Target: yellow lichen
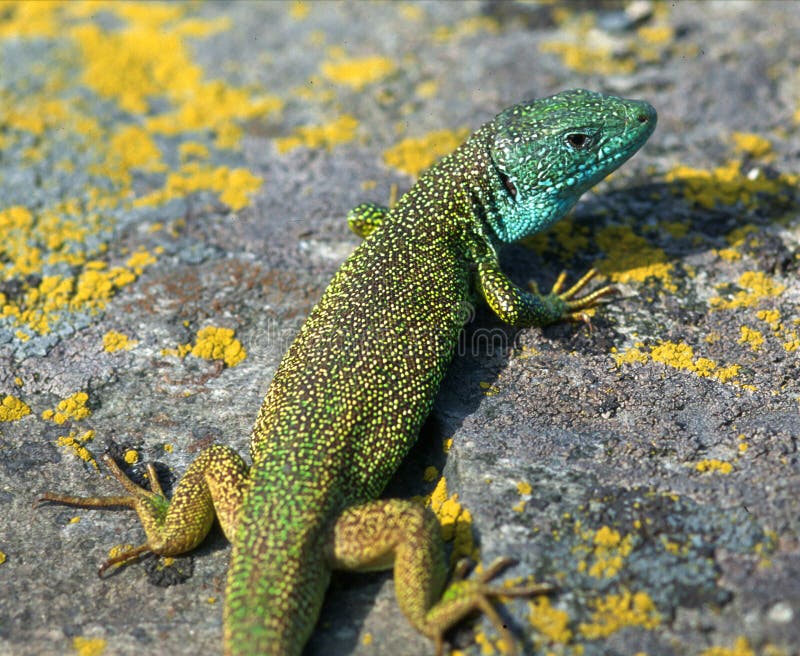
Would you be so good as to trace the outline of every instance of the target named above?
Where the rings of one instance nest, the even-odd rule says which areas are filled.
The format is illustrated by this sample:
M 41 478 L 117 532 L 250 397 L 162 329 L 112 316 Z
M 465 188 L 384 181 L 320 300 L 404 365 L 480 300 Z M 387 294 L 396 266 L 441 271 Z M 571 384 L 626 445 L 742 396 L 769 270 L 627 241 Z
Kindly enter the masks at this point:
M 632 347 L 621 353 L 616 352 L 616 348 L 612 353 L 612 356 L 618 366 L 624 364 L 630 364 L 636 362 L 641 363 L 645 363 L 649 361 L 649 356 L 637 347 Z
M 301 0 L 295 0 L 290 4 L 289 11 L 289 15 L 294 19 L 299 21 L 304 19 L 308 16 L 310 9 L 308 3 Z
M 88 268 L 78 277 L 74 294 L 70 301 L 70 307 L 74 309 L 98 309 L 104 307 L 106 303 L 113 295 L 117 289 L 133 282 L 136 278 L 135 274 L 129 270 L 121 267 L 114 267 L 106 271 Z
M 111 330 L 103 335 L 103 347 L 106 352 L 115 352 L 121 350 L 129 350 L 133 348 L 138 344 L 138 340 L 131 340 L 126 334 Z
M 732 472 L 733 468 L 732 463 L 723 461 L 716 459 L 704 459 L 694 464 L 695 469 L 700 472 L 718 472 L 722 474 L 728 474 Z
M 665 342 L 655 347 L 651 350 L 651 356 L 654 361 L 663 363 L 678 369 L 685 369 L 692 370 L 694 367 L 693 356 L 694 354 L 691 346 L 684 343 Z
M 756 330 L 754 330 L 746 326 L 741 326 L 740 331 L 741 335 L 738 341 L 739 344 L 748 344 L 753 351 L 758 351 L 764 342 L 764 337 L 762 333 Z
M 422 20 L 425 16 L 425 10 L 419 5 L 408 2 L 403 2 L 395 5 L 400 16 L 404 20 L 417 22 Z
M 313 148 L 323 148 L 330 149 L 337 145 L 351 141 L 355 138 L 358 122 L 352 115 L 344 115 L 327 123 L 319 125 L 307 125 L 296 128 L 292 135 L 287 137 L 276 139 L 275 143 L 279 153 L 284 153 L 300 147 Z
M 665 290 L 676 291 L 677 287 L 672 279 L 673 265 L 667 261 L 666 252 L 652 246 L 643 237 L 636 235 L 628 226 L 609 226 L 600 231 L 596 237 L 597 243 L 608 256 L 596 263 L 596 268 L 614 282 L 629 283 L 640 283 L 652 278 L 660 280 Z
M 699 656 L 755 656 L 755 652 L 751 647 L 747 638 L 743 636 L 738 636 L 735 641 L 733 647 L 729 648 L 718 646 L 709 647 L 701 652 Z
M 59 402 L 55 410 L 51 409 L 45 410 L 42 414 L 42 418 L 46 420 L 50 420 L 57 424 L 63 424 L 68 420 L 72 420 L 79 421 L 91 415 L 91 410 L 85 405 L 88 401 L 88 393 L 79 391 L 64 399 Z
M 644 591 L 633 593 L 628 590 L 624 590 L 619 594 L 609 594 L 599 599 L 593 604 L 595 608 L 590 622 L 581 623 L 578 628 L 579 632 L 588 639 L 597 639 L 607 637 L 626 627 L 633 626 L 639 626 L 648 629 L 653 629 L 659 626 L 661 618 L 653 601 Z
M 415 94 L 422 99 L 429 99 L 435 96 L 438 91 L 439 86 L 437 81 L 433 80 L 427 80 L 420 83 L 415 87 Z
M 14 206 L 0 210 L 0 275 L 7 279 L 42 281 L 34 286 L 27 282 L 15 300 L 0 295 L 0 316 L 9 317 L 20 341 L 49 333 L 69 312 L 98 311 L 120 287 L 133 281 L 147 262 L 143 260 L 128 273 L 93 269 L 86 264 L 108 249 L 116 218 L 106 210 L 129 206 L 141 193 L 150 204 L 167 202 L 182 195 L 166 184 L 155 196 L 149 192 L 166 173 L 166 163 L 173 150 L 181 150 L 183 159 L 210 159 L 205 139 L 214 138 L 218 148 L 238 148 L 243 122 L 281 110 L 281 101 L 252 88 L 235 88 L 221 81 L 205 79 L 203 70 L 192 60 L 189 38 L 203 38 L 233 25 L 228 17 L 206 20 L 192 16 L 196 6 L 125 2 L 99 2 L 91 3 L 32 3 L 8 4 L 0 30 L 0 38 L 59 37 L 58 54 L 30 67 L 30 84 L 0 92 L 0 123 L 7 128 L 1 140 L 8 145 L 23 131 L 39 137 L 37 146 L 28 148 L 25 157 L 36 159 L 37 166 L 51 159 L 53 170 L 75 172 L 77 163 L 71 151 L 64 155 L 47 150 L 68 136 L 86 163 L 82 165 L 89 179 L 79 195 L 34 209 Z M 218 193 L 222 201 L 235 210 L 241 209 L 262 182 L 246 170 L 208 165 L 207 190 Z M 92 103 L 82 97 L 92 93 L 118 105 L 123 111 L 112 118 L 91 115 Z M 59 275 L 42 275 L 48 265 L 62 265 Z M 76 86 L 83 89 L 80 96 L 58 97 Z M 135 174 L 147 173 L 145 184 L 132 185 Z M 183 138 L 196 144 L 195 150 L 182 149 Z M 113 20 L 95 22 L 99 14 L 109 14 Z M 161 135 L 179 138 L 165 140 Z
M 625 560 L 633 550 L 633 536 L 629 535 L 623 538 L 619 532 L 607 526 L 603 526 L 595 532 L 585 531 L 581 533 L 586 545 L 576 551 L 586 554 L 586 558 L 579 567 L 580 572 L 588 569 L 588 575 L 597 578 L 610 578 L 614 576 L 622 569 Z
M 757 318 L 769 324 L 770 328 L 775 332 L 779 332 L 782 330 L 782 326 L 780 322 L 781 314 L 779 310 L 774 309 L 772 310 L 759 310 L 756 314 Z
M 590 232 L 588 226 L 576 224 L 571 217 L 567 217 L 557 223 L 545 232 L 536 234 L 521 241 L 523 245 L 530 248 L 539 254 L 544 255 L 549 252 L 559 255 L 562 259 L 567 260 L 588 248 L 590 241 Z
M 163 188 L 141 197 L 134 201 L 134 207 L 158 206 L 170 199 L 181 198 L 203 191 L 212 191 L 219 194 L 219 199 L 233 210 L 238 211 L 249 204 L 251 195 L 259 190 L 263 182 L 261 178 L 242 168 L 231 169 L 225 166 L 212 167 L 193 160 L 184 163 L 178 171 L 168 174 Z
M 367 85 L 385 78 L 395 70 L 395 64 L 387 58 L 378 56 L 370 56 L 361 58 L 343 58 L 336 61 L 324 61 L 321 65 L 321 71 L 324 76 L 335 83 L 348 86 L 357 91 L 361 90 Z
M 657 25 L 649 26 L 638 27 L 637 33 L 639 37 L 648 42 L 655 45 L 668 45 L 675 37 L 674 31 L 672 27 L 668 25 Z
M 145 267 L 156 262 L 156 258 L 146 250 L 142 249 L 130 256 L 126 262 L 127 266 L 131 268 L 134 273 L 138 276 L 143 272 L 144 267 Z
M 615 51 L 614 47 L 593 28 L 590 21 L 577 22 L 576 29 L 555 39 L 542 41 L 539 46 L 539 50 L 543 53 L 557 55 L 564 66 L 580 73 L 605 74 L 630 74 L 635 70 L 637 63 L 635 57 L 629 52 Z
M 405 139 L 384 152 L 383 160 L 386 164 L 410 176 L 415 177 L 439 159 L 453 151 L 469 134 L 468 128 L 458 130 L 443 130 L 430 133 L 422 137 Z
M 31 411 L 30 407 L 20 399 L 10 395 L 6 395 L 0 403 L 0 422 L 10 422 L 18 420 L 25 416 L 29 415 Z
M 539 596 L 529 603 L 530 612 L 528 618 L 531 625 L 548 643 L 569 644 L 573 636 L 572 631 L 569 627 L 570 619 L 568 612 L 553 607 L 550 599 L 546 596 Z
M 759 169 L 754 169 L 746 174 L 741 171 L 741 161 L 731 161 L 712 170 L 698 169 L 683 165 L 677 165 L 665 175 L 665 182 L 680 184 L 685 198 L 695 204 L 710 209 L 717 205 L 734 205 L 739 202 L 750 208 L 755 206 L 758 194 L 776 195 L 797 186 L 800 181 L 800 175 L 782 173 L 776 176 L 767 176 Z
M 772 297 L 776 297 L 783 293 L 785 286 L 777 282 L 761 271 L 746 271 L 738 278 L 738 284 L 743 290 L 736 292 L 731 298 L 713 297 L 709 300 L 710 307 L 716 310 L 752 307 L 758 304 L 761 300 Z
M 89 638 L 81 636 L 75 636 L 72 641 L 72 647 L 77 656 L 101 656 L 106 652 L 107 644 L 106 640 L 99 638 Z
M 99 467 L 94 457 L 86 447 L 86 444 L 92 441 L 95 436 L 94 430 L 89 430 L 78 437 L 77 431 L 72 431 L 66 436 L 59 436 L 56 441 L 57 446 L 68 448 L 72 450 L 79 458 L 93 466 L 94 468 L 99 470 Z
M 722 249 L 715 249 L 714 252 L 722 259 L 729 262 L 740 260 L 742 256 L 738 251 L 732 248 L 724 248 Z
M 441 525 L 442 536 L 445 541 L 453 540 L 453 550 L 451 560 L 455 563 L 460 559 L 466 557 L 477 559 L 477 549 L 474 544 L 472 532 L 472 518 L 470 512 L 458 502 L 458 494 L 448 495 L 446 480 L 443 476 L 437 484 L 433 492 L 423 500 L 435 513 Z
M 101 172 L 113 180 L 118 180 L 130 185 L 130 172 L 136 169 L 140 169 L 147 172 L 161 172 L 166 170 L 166 165 L 163 161 L 159 149 L 148 132 L 138 125 L 128 125 L 122 127 L 112 136 L 109 146 L 109 157 L 103 164 L 105 170 Z
M 686 343 L 663 342 L 651 348 L 649 353 L 643 350 L 643 345 L 639 344 L 621 353 L 611 353 L 618 366 L 635 362 L 647 363 L 651 359 L 676 369 L 690 371 L 701 377 L 709 377 L 724 383 L 735 379 L 739 374 L 740 366 L 735 364 L 720 368 L 714 360 L 703 357 L 695 357 L 693 348 Z
M 254 94 L 245 89 L 233 88 L 220 81 L 200 82 L 192 94 L 184 98 L 173 112 L 150 118 L 145 122 L 148 130 L 167 135 L 184 134 L 193 131 L 212 131 L 217 136 L 215 145 L 221 148 L 236 149 L 243 133 L 238 125 L 247 120 L 262 118 L 281 111 L 283 103 L 279 98 L 266 94 Z
M 753 133 L 733 132 L 731 136 L 737 151 L 746 153 L 754 157 L 761 158 L 772 154 L 772 145 L 769 140 L 762 136 Z
M 210 152 L 208 148 L 205 144 L 193 141 L 184 141 L 179 147 L 179 154 L 181 162 L 185 162 L 193 159 L 198 160 L 204 160 L 210 158 Z
M 192 351 L 193 346 L 190 342 L 185 344 L 179 344 L 176 348 L 172 349 L 165 348 L 161 350 L 161 355 L 166 356 L 174 356 L 179 358 L 183 358 Z
M 247 353 L 240 341 L 234 338 L 234 330 L 227 328 L 209 326 L 198 330 L 196 337 L 196 341 L 190 352 L 193 356 L 206 359 L 215 359 L 222 360 L 229 368 L 238 364 L 246 358 Z
M 433 31 L 433 40 L 440 42 L 446 42 L 451 40 L 455 40 L 483 32 L 491 34 L 496 33 L 499 29 L 499 24 L 495 19 L 489 16 L 475 15 L 460 20 L 451 26 L 443 25 L 435 27 Z
M 517 490 L 520 495 L 528 495 L 532 493 L 532 488 L 531 484 L 526 481 L 521 481 L 517 483 Z

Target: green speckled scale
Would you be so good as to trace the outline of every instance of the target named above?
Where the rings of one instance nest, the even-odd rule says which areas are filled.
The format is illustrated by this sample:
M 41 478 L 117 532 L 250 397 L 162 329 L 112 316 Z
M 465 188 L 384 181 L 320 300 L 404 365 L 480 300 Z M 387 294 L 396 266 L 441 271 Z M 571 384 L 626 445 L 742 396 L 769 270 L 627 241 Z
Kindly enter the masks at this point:
M 428 170 L 391 210 L 368 204 L 358 206 L 347 218 L 353 230 L 366 238 L 340 268 L 282 360 L 256 420 L 251 439 L 252 465 L 249 470 L 226 447 L 214 447 L 204 483 L 195 479 L 206 467 L 193 465 L 191 483 L 180 483 L 169 506 L 159 490 L 145 491 L 126 484 L 129 505 L 136 508 L 148 529 L 148 543 L 133 552 L 177 553 L 205 536 L 212 501 L 233 544 L 226 596 L 225 654 L 299 654 L 315 624 L 332 568 L 375 569 L 394 567 L 398 600 L 406 617 L 442 651 L 442 633 L 474 609 L 486 613 L 511 646 L 512 642 L 488 600 L 498 597 L 541 593 L 543 586 L 496 587 L 488 583 L 506 562 L 501 562 L 476 579 L 455 578 L 445 590 L 447 574 L 436 520 L 430 512 L 407 500 L 376 500 L 415 440 L 454 352 L 467 304 L 477 290 L 502 320 L 517 325 L 542 325 L 578 314 L 612 290 L 607 287 L 578 297 L 593 271 L 564 293 L 562 277 L 548 296 L 521 290 L 500 271 L 496 247 L 545 229 L 568 212 L 582 194 L 640 149 L 655 128 L 656 112 L 646 103 L 575 90 L 511 107 L 478 130 L 462 146 Z M 46 495 L 48 500 L 99 506 L 103 500 Z M 134 500 L 160 495 L 157 512 Z M 199 513 L 187 511 L 195 499 Z

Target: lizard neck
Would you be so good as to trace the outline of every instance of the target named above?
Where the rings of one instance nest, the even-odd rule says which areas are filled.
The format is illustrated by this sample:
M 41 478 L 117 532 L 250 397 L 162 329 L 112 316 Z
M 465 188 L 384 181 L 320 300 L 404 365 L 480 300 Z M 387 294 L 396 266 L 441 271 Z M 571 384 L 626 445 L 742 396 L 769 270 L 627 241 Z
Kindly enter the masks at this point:
M 387 215 L 385 227 L 424 243 L 448 244 L 473 262 L 488 249 L 494 251 L 500 243 L 496 229 L 500 216 L 500 211 L 495 202 L 493 166 L 489 152 L 492 128 L 487 123 L 452 153 L 427 170 Z

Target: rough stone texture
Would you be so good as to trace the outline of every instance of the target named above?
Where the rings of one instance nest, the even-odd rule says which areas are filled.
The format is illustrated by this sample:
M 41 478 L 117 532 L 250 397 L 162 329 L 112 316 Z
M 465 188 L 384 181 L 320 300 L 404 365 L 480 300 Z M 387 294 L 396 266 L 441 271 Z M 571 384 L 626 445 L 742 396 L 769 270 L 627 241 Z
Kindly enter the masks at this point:
M 229 27 L 205 38 L 186 39 L 205 78 L 271 93 L 285 102 L 282 113 L 244 119 L 241 149 L 213 152 L 213 165 L 242 167 L 265 180 L 249 205 L 234 212 L 209 191 L 144 210 L 109 209 L 102 230 L 84 239 L 108 245 L 98 257 L 117 264 L 142 247 L 159 255 L 99 311 L 75 312 L 55 323 L 51 333 L 20 339 L 11 320 L 0 325 L 0 394 L 21 398 L 33 413 L 0 427 L 0 654 L 63 654 L 102 638 L 106 654 L 218 653 L 228 547 L 217 531 L 192 555 L 193 573 L 184 584 L 164 587 L 163 567 L 136 563 L 101 581 L 94 573 L 113 545 L 142 541 L 139 524 L 131 514 L 32 506 L 45 489 L 80 494 L 118 494 L 115 483 L 56 442 L 58 436 L 95 430 L 90 452 L 138 450 L 141 462 L 128 469 L 142 481 L 142 461 L 155 460 L 168 485 L 213 438 L 246 452 L 248 431 L 268 382 L 292 334 L 356 241 L 343 220 L 349 208 L 364 199 L 388 203 L 391 184 L 404 191 L 413 180 L 384 162 L 382 153 L 399 141 L 438 130 L 477 126 L 511 103 L 577 86 L 649 100 L 659 111 L 659 128 L 641 153 L 579 204 L 567 230 L 506 250 L 503 265 L 521 282 L 532 276 L 545 286 L 565 267 L 574 277 L 597 261 L 621 288 L 620 298 L 599 310 L 591 323 L 512 332 L 479 308 L 413 456 L 390 490 L 404 496 L 431 492 L 422 470 L 435 465 L 470 513 L 484 563 L 501 554 L 521 560 L 510 574 L 554 581 L 560 588 L 538 617 L 569 617 L 564 631 L 542 629 L 523 600 L 508 604 L 503 612 L 530 654 L 701 654 L 800 653 L 800 399 L 799 286 L 800 200 L 796 187 L 800 146 L 800 13 L 792 2 L 610 3 L 598 14 L 574 2 L 559 6 L 489 2 L 407 5 L 359 3 L 292 5 L 273 3 L 210 4 L 186 9 L 187 17 L 229 18 Z M 336 576 L 308 653 L 412 656 L 431 649 L 399 615 L 387 574 Z M 0 153 L 1 211 L 18 204 L 37 211 L 89 190 L 79 148 L 54 128 Z M 75 44 L 57 29 L 53 35 L 26 37 L 2 31 L 2 102 L 25 95 L 33 63 L 52 64 Z M 249 355 L 239 365 L 162 355 L 209 324 L 233 328 Z M 382 56 L 396 64 L 395 71 L 359 89 L 320 77 L 321 62 L 336 58 L 335 46 L 349 57 Z M 325 123 L 345 113 L 357 117 L 357 138 L 340 144 L 280 151 L 275 142 L 302 125 Z M 47 90 L 114 124 L 130 120 L 111 98 L 99 99 L 80 77 L 65 76 L 65 85 Z M 41 418 L 42 412 L 79 390 L 88 391 L 91 416 L 59 426 Z M 481 619 L 454 631 L 451 642 L 468 654 L 490 653 L 475 642 L 493 634 Z M 9 303 L 39 283 L 18 273 L 3 278 L 0 291 Z M 106 352 L 102 340 L 110 329 L 140 341 L 131 351 Z M 770 152 L 736 147 L 734 133 L 755 133 L 770 140 Z M 92 20 L 108 33 L 120 28 L 123 19 L 101 10 Z M 137 195 L 158 187 L 161 172 L 136 176 Z M 785 288 L 775 296 L 742 275 L 750 271 Z M 568 60 L 546 44 L 578 41 Z M 55 177 L 53 162 L 66 156 L 77 165 Z M 596 616 L 601 602 L 614 609 L 617 625 Z M 696 168 L 691 178 L 670 175 L 679 164 Z M 729 308 L 715 308 L 713 298 L 733 299 L 748 292 Z M 640 359 L 615 361 L 638 343 Z M 22 147 L 40 149 L 27 160 L 15 158 Z M 14 121 L 6 108 L 0 140 Z M 619 278 L 637 268 L 657 275 Z M 740 368 L 729 377 L 713 375 L 734 364 Z M 169 138 L 157 137 L 166 154 Z

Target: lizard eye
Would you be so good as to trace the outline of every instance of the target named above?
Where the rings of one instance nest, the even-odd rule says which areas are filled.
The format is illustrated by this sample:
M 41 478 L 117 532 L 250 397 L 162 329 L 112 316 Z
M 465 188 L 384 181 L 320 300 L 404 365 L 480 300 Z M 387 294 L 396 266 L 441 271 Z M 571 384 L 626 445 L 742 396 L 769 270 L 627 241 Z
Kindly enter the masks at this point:
M 511 197 L 515 199 L 517 195 L 517 189 L 513 183 L 506 174 L 501 171 L 498 171 L 499 174 L 504 186 Z
M 586 148 L 591 145 L 592 140 L 590 136 L 584 133 L 571 133 L 566 135 L 566 140 L 570 147 L 576 150 L 581 150 Z

